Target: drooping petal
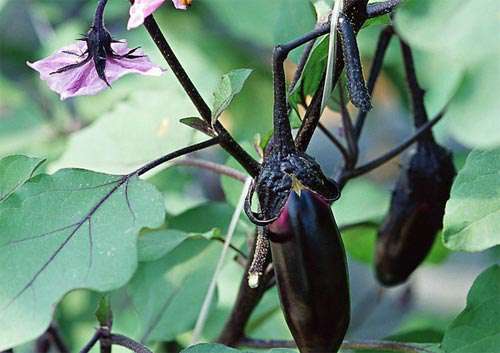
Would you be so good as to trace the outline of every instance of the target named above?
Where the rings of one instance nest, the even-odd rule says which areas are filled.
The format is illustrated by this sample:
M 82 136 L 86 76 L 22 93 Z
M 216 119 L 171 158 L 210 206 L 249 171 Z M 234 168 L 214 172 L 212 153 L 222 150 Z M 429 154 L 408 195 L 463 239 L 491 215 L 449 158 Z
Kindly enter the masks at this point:
M 157 9 L 163 4 L 165 0 L 135 0 L 134 4 L 130 8 L 130 12 L 129 10 L 130 17 L 128 22 L 127 29 L 135 28 L 143 24 L 145 18 L 152 14 Z
M 98 77 L 93 60 L 89 60 L 84 64 L 75 68 L 58 73 L 53 73 L 65 66 L 81 62 L 87 57 L 86 51 L 87 45 L 83 40 L 61 49 L 52 55 L 46 58 L 33 63 L 27 62 L 27 65 L 39 72 L 42 80 L 46 81 L 50 89 L 56 92 L 60 95 L 61 100 L 74 96 L 89 95 L 93 95 L 106 88 L 106 83 Z M 158 76 L 162 74 L 162 70 L 151 62 L 147 56 L 141 56 L 145 54 L 139 49 L 132 54 L 140 57 L 130 59 L 126 58 L 107 58 L 105 73 L 107 80 L 111 83 L 124 75 L 131 73 L 135 73 L 152 76 Z M 118 55 L 125 55 L 129 50 L 125 41 L 111 44 L 113 49 Z

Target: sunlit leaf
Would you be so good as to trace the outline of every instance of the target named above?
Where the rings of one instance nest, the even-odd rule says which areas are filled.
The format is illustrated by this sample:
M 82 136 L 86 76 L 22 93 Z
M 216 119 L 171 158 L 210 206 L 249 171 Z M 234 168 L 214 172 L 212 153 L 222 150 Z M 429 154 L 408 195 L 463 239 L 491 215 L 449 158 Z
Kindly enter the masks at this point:
M 142 342 L 157 341 L 165 341 L 173 339 L 178 335 L 192 328 L 199 313 L 205 294 L 210 282 L 221 247 L 218 243 L 201 238 L 193 238 L 183 242 L 171 252 L 156 261 L 142 263 L 129 285 L 128 292 L 140 319 L 140 330 L 139 337 Z
M 466 307 L 452 323 L 446 331 L 443 339 L 442 346 L 445 353 L 497 353 L 500 346 L 500 310 L 500 266 L 496 265 L 491 267 L 478 276 L 468 294 Z
M 26 157 L 21 155 L 15 155 L 6 157 L 0 160 L 0 203 L 5 200 L 20 187 L 33 176 L 33 174 L 36 170 L 44 161 L 43 159 Z
M 464 167 L 458 174 L 452 188 L 450 198 L 446 206 L 444 221 L 444 241 L 446 246 L 452 250 L 465 251 L 481 251 L 490 247 L 500 244 L 500 199 L 500 149 L 487 151 L 474 150 L 469 154 Z
M 0 297 L 0 325 L 3 329 L 0 339 L 0 350 L 25 342 L 40 335 L 49 324 L 56 304 L 67 292 L 77 288 L 88 288 L 101 291 L 109 291 L 126 283 L 132 275 L 137 265 L 137 235 L 142 227 L 158 227 L 164 220 L 164 210 L 162 198 L 155 188 L 133 175 L 121 176 L 108 175 L 82 170 L 65 169 L 53 175 L 38 175 L 22 186 L 6 203 L 0 215 L 0 279 L 9 286 L 3 286 Z
M 233 99 L 242 89 L 245 82 L 253 70 L 248 69 L 236 69 L 222 76 L 213 94 L 212 119 L 212 125 L 214 124 L 222 113 L 230 104 Z

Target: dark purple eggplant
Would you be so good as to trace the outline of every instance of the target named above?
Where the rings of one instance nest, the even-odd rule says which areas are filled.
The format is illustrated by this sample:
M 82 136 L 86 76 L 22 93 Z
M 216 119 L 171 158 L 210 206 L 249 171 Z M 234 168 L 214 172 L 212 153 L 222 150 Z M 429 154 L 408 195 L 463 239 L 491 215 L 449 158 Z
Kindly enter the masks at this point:
M 301 353 L 337 352 L 348 328 L 350 317 L 350 306 L 349 285 L 345 252 L 339 231 L 329 205 L 322 197 L 311 191 L 302 189 L 299 196 L 296 192 L 291 192 L 279 219 L 269 226 L 270 234 L 272 259 L 284 315 L 296 343 Z
M 418 143 L 415 152 L 406 168 L 402 170 L 395 189 L 393 193 L 389 212 L 379 230 L 375 253 L 375 268 L 376 276 L 380 283 L 387 286 L 392 286 L 404 282 L 423 261 L 430 251 L 438 232 L 442 227 L 445 206 L 449 196 L 454 177 L 456 173 L 453 163 L 451 153 L 430 139 Z

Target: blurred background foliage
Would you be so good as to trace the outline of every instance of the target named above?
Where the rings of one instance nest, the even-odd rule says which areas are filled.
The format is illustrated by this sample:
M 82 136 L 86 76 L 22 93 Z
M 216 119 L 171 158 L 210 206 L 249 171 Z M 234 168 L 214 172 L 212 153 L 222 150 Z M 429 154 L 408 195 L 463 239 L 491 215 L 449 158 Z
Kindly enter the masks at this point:
M 64 167 L 78 167 L 110 173 L 124 173 L 154 158 L 203 138 L 177 121 L 197 114 L 143 28 L 127 32 L 128 0 L 111 0 L 106 11 L 106 25 L 116 39 L 126 38 L 132 47 L 140 45 L 154 62 L 166 67 L 164 76 L 157 79 L 128 75 L 97 96 L 76 98 L 61 102 L 26 64 L 48 55 L 87 31 L 95 8 L 95 0 L 1 0 L 0 8 L 0 156 L 18 153 L 47 158 L 47 170 L 51 172 Z M 112 294 L 116 330 L 150 343 L 160 351 L 187 344 L 221 246 L 215 239 L 224 235 L 241 188 L 239 182 L 177 165 L 163 170 L 148 179 L 164 194 L 168 216 L 162 229 L 144 232 L 141 241 L 146 253 L 135 276 L 128 285 Z M 446 326 L 463 305 L 465 296 L 475 275 L 499 253 L 495 250 L 476 255 L 448 254 L 439 237 L 425 265 L 415 273 L 409 283 L 391 290 L 381 290 L 373 280 L 371 265 L 376 228 L 387 210 L 392 186 L 406 153 L 375 172 L 349 183 L 334 209 L 349 255 L 352 288 L 353 320 L 348 338 L 381 338 L 396 334 L 399 339 L 426 342 L 439 341 Z M 256 134 L 267 136 L 271 128 L 272 94 L 271 52 L 273 44 L 289 40 L 313 28 L 316 21 L 315 7 L 309 0 L 252 1 L 196 0 L 189 11 L 177 11 L 168 3 L 159 10 L 156 17 L 186 69 L 207 101 L 220 76 L 235 68 L 252 68 L 253 72 L 242 91 L 220 119 L 251 154 Z M 435 129 L 438 141 L 454 150 L 457 168 L 462 166 L 470 148 L 499 145 L 498 99 L 493 99 L 500 79 L 498 64 L 499 45 L 486 35 L 491 45 L 476 45 L 477 38 L 462 32 L 500 33 L 494 22 L 479 23 L 483 9 L 472 18 L 459 14 L 452 16 L 444 31 L 442 21 L 458 2 L 453 0 L 439 6 L 431 1 L 408 1 L 395 21 L 403 36 L 415 46 L 418 76 L 427 91 L 426 100 L 430 115 L 436 114 L 455 95 L 448 115 Z M 386 151 L 411 133 L 410 114 L 397 41 L 392 42 L 374 94 L 374 110 L 370 113 L 361 142 L 361 161 L 366 161 Z M 101 294 L 80 290 L 67 295 L 57 309 L 56 319 L 72 349 L 76 351 L 91 337 L 95 323 L 93 313 Z M 218 294 L 203 339 L 215 339 L 232 306 L 243 271 L 230 256 L 218 284 Z M 271 290 L 265 296 L 248 325 L 248 335 L 260 338 L 291 338 L 280 311 L 276 290 Z M 309 150 L 321 163 L 326 173 L 331 175 L 340 162 L 339 156 L 321 133 L 317 133 Z M 379 32 L 383 25 L 375 21 L 358 35 L 366 78 Z M 234 242 L 246 252 L 246 239 L 253 230 L 243 216 Z M 323 122 L 335 132 L 342 134 L 337 113 L 327 110 Z M 196 155 L 225 164 L 228 156 L 217 148 Z M 169 237 L 153 254 L 147 252 L 147 239 Z M 301 50 L 296 50 L 287 63 L 287 73 L 290 78 Z M 459 2 L 467 15 L 477 10 L 473 2 Z M 30 351 L 30 344 L 17 351 Z M 235 162 L 230 159 L 226 162 L 236 168 Z

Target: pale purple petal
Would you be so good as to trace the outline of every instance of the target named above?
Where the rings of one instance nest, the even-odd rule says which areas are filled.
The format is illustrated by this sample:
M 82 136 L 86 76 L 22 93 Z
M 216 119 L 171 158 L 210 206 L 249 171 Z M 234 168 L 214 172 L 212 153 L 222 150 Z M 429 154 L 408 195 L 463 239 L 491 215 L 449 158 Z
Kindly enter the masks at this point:
M 129 10 L 130 17 L 128 22 L 127 29 L 135 28 L 143 24 L 145 18 L 152 14 L 159 7 L 163 4 L 165 0 L 135 0 L 134 4 L 130 8 L 130 12 Z
M 61 49 L 56 53 L 44 59 L 33 63 L 27 62 L 28 65 L 40 73 L 40 78 L 47 82 L 50 89 L 60 94 L 61 101 L 72 96 L 93 95 L 106 88 L 106 83 L 98 77 L 93 60 L 90 60 L 85 64 L 77 68 L 68 70 L 62 73 L 50 74 L 64 66 L 82 61 L 86 56 L 79 57 L 76 55 L 65 53 L 64 51 L 74 52 L 81 55 L 86 49 L 86 43 L 81 41 Z M 162 70 L 151 62 L 147 56 L 132 59 L 122 58 L 108 58 L 105 71 L 107 80 L 111 83 L 124 75 L 131 73 L 135 73 L 152 76 L 158 76 L 162 74 Z M 113 43 L 112 46 L 117 55 L 125 55 L 129 50 L 125 41 L 117 43 Z M 137 55 L 144 55 L 143 51 L 139 49 L 132 54 Z

